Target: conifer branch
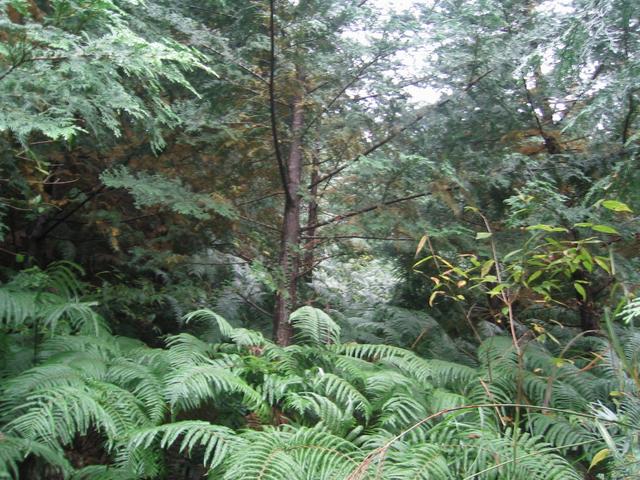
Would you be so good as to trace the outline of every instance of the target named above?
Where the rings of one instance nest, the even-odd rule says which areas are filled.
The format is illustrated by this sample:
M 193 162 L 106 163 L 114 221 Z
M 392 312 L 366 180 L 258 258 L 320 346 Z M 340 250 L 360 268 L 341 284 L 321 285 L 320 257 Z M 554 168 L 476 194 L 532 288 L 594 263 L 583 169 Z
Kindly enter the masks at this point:
M 329 219 L 307 227 L 302 228 L 302 231 L 306 231 L 328 225 L 336 222 L 378 209 L 383 206 L 387 206 L 398 203 L 430 195 L 428 191 L 427 193 L 421 193 L 391 200 L 377 204 L 368 206 L 364 208 L 349 212 L 341 215 L 337 215 Z

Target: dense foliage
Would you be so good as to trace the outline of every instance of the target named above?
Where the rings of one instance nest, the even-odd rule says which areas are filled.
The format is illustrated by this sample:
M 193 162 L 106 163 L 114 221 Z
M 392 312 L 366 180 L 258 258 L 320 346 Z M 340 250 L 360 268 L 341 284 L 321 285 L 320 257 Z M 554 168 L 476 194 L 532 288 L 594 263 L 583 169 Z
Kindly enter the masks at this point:
M 185 2 L 173 0 L 0 0 L 0 478 L 136 479 L 140 478 L 317 479 L 625 479 L 640 476 L 639 240 L 640 9 L 633 0 L 512 0 L 498 1 L 270 0 Z

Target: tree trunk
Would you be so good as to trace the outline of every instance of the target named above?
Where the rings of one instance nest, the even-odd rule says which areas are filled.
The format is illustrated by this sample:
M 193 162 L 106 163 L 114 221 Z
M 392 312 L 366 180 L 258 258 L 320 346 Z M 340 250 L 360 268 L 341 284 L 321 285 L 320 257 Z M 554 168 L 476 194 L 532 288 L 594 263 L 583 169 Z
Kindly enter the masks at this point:
M 301 244 L 300 237 L 300 205 L 301 201 L 300 188 L 302 173 L 302 162 L 303 96 L 302 91 L 294 97 L 292 104 L 291 141 L 286 168 L 287 172 L 285 190 L 290 193 L 285 196 L 284 212 L 281 236 L 281 244 L 279 260 L 281 279 L 280 286 L 276 294 L 273 327 L 274 338 L 277 343 L 285 346 L 290 344 L 293 332 L 289 320 L 290 313 L 297 305 L 297 287 L 300 265 Z
M 319 172 L 319 157 L 318 152 L 315 152 L 312 159 L 311 186 L 309 193 L 310 198 L 308 203 L 307 224 L 306 234 L 309 238 L 304 244 L 303 272 L 302 276 L 305 282 L 310 283 L 313 278 L 314 261 L 315 257 L 314 252 L 317 242 L 314 238 L 316 233 L 314 226 L 318 223 L 318 186 L 317 181 L 320 177 Z

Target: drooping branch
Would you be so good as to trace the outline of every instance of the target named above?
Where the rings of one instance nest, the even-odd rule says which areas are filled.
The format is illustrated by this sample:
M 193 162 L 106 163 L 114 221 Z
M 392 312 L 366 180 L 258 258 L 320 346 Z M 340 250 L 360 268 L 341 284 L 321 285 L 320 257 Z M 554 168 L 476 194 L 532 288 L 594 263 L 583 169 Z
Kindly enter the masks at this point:
M 241 299 L 250 306 L 264 315 L 268 317 L 272 317 L 273 313 L 269 312 L 258 305 L 249 298 L 241 293 L 237 291 L 233 292 Z
M 361 209 L 345 213 L 341 215 L 337 215 L 314 225 L 308 226 L 302 229 L 304 231 L 314 229 L 334 223 L 338 222 L 342 220 L 375 210 L 381 207 L 390 205 L 430 195 L 430 191 L 391 200 L 377 204 L 368 206 Z

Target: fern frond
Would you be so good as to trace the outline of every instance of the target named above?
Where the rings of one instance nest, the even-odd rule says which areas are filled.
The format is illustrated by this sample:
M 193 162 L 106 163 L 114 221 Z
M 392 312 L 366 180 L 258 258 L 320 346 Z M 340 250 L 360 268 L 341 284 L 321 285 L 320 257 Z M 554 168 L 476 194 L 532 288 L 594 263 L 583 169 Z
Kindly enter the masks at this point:
M 627 303 L 618 316 L 626 323 L 632 325 L 636 318 L 640 317 L 640 297 L 636 297 Z
M 146 412 L 144 404 L 132 393 L 125 389 L 110 383 L 93 381 L 89 381 L 88 384 L 91 389 L 106 413 L 114 424 L 117 437 L 113 440 L 118 440 L 124 438 L 130 431 L 151 424 L 150 419 Z
M 377 421 L 377 425 L 386 430 L 393 433 L 399 433 L 417 423 L 428 416 L 427 408 L 421 399 L 415 398 L 407 393 L 397 392 L 392 392 L 390 397 L 380 408 L 380 415 Z M 413 429 L 410 433 L 410 439 L 422 438 L 423 430 L 427 426 Z
M 83 333 L 92 333 L 97 335 L 102 331 L 106 330 L 106 323 L 93 309 L 97 304 L 97 302 L 66 301 L 61 303 L 43 307 L 40 312 L 42 320 L 42 325 L 49 329 L 52 333 L 55 332 L 59 322 L 63 320 L 68 322 L 72 330 L 79 331 Z
M 260 332 L 243 328 L 234 328 L 230 335 L 230 339 L 237 345 L 242 346 L 261 346 L 269 343 Z
M 212 344 L 207 343 L 187 333 L 181 333 L 177 335 L 167 337 L 166 343 L 168 347 L 166 354 L 169 361 L 174 368 L 179 368 L 192 366 L 196 364 L 204 364 L 209 362 L 210 357 L 216 352 Z
M 293 326 L 296 331 L 295 337 L 299 342 L 319 346 L 317 345 L 337 344 L 340 340 L 340 327 L 326 313 L 319 309 L 309 306 L 304 306 L 293 312 L 290 316 L 289 321 Z
M 508 369 L 517 367 L 517 354 L 510 338 L 502 336 L 493 336 L 482 342 L 478 349 L 477 355 L 482 365 L 494 369 L 502 366 Z
M 59 448 L 49 446 L 33 440 L 21 438 L 5 434 L 0 431 L 0 478 L 18 478 L 18 466 L 28 455 L 32 454 L 39 457 L 65 477 L 69 476 L 73 470 L 71 465 Z
M 258 409 L 262 407 L 262 396 L 241 378 L 226 370 L 214 365 L 208 364 L 192 365 L 182 366 L 171 371 L 166 377 L 165 390 L 165 397 L 172 409 L 186 410 L 196 408 L 208 401 L 220 401 L 221 396 L 236 393 L 241 394 L 247 406 L 252 409 Z
M 103 331 L 98 335 L 72 335 L 56 334 L 46 339 L 42 344 L 40 348 L 40 355 L 44 358 L 48 358 L 60 353 L 67 352 L 88 352 L 100 358 L 104 361 L 122 356 L 122 350 L 117 338 Z
M 345 344 L 339 344 L 334 347 L 335 352 L 343 355 L 360 359 L 372 362 L 389 359 L 396 357 L 402 357 L 412 353 L 399 347 L 379 344 L 368 344 L 349 343 Z
M 121 359 L 109 368 L 107 375 L 108 380 L 130 391 L 144 404 L 146 413 L 152 422 L 156 422 L 162 419 L 166 411 L 164 395 L 164 386 L 162 377 L 149 366 L 127 359 Z
M 225 471 L 224 480 L 253 480 L 257 479 L 280 480 L 284 478 L 295 480 L 315 479 L 328 480 L 346 478 L 351 470 L 356 467 L 362 455 L 352 443 L 328 432 L 321 427 L 309 428 L 296 428 L 268 429 L 262 432 L 250 431 L 242 434 L 243 443 L 234 450 L 229 460 L 229 468 Z
M 92 394 L 89 388 L 80 389 L 73 386 L 59 386 L 40 393 L 30 396 L 24 404 L 14 409 L 15 413 L 19 416 L 7 424 L 6 430 L 28 439 L 39 441 L 54 446 L 58 444 L 67 445 L 72 441 L 76 434 L 85 435 L 92 425 L 105 433 L 107 438 L 114 439 L 118 436 L 118 427 L 108 412 Z
M 15 328 L 24 325 L 27 320 L 34 317 L 37 310 L 36 305 L 36 294 L 25 291 L 15 291 L 5 286 L 0 289 L 0 326 L 4 328 Z
M 302 418 L 311 417 L 315 423 L 320 421 L 332 432 L 339 434 L 346 432 L 354 426 L 355 420 L 352 414 L 353 408 L 342 408 L 330 399 L 326 397 L 313 392 L 303 392 L 299 393 L 291 392 L 285 398 L 283 406 L 285 411 L 292 411 L 298 413 Z
M 81 266 L 75 263 L 67 261 L 58 261 L 50 264 L 45 271 L 46 277 L 45 287 L 54 290 L 57 294 L 67 298 L 79 297 L 83 287 L 78 278 L 85 274 Z
M 344 408 L 348 410 L 351 409 L 361 413 L 367 422 L 373 413 L 371 404 L 363 394 L 347 381 L 336 375 L 329 373 L 324 373 L 317 377 L 314 383 L 316 388 L 320 388 L 323 395 L 333 398 Z
M 390 392 L 402 390 L 410 390 L 413 385 L 413 380 L 403 375 L 399 372 L 394 370 L 384 369 L 386 370 L 379 370 L 374 373 L 367 375 L 365 383 L 365 388 L 367 395 L 373 399 L 378 399 L 385 398 L 388 394 Z
M 69 387 L 81 389 L 85 387 L 85 380 L 81 371 L 68 365 L 55 363 L 47 365 L 41 365 L 28 370 L 6 382 L 2 390 L 2 409 L 5 414 L 7 410 L 10 410 L 17 406 L 22 405 L 26 398 L 32 394 L 41 391 L 45 391 L 59 387 Z
M 425 443 L 408 446 L 402 442 L 400 446 L 394 445 L 394 448 L 389 453 L 384 465 L 384 478 L 391 480 L 404 480 L 408 478 L 416 480 L 447 480 L 455 477 L 450 470 L 440 448 L 436 445 Z M 375 470 L 375 464 L 372 469 Z
M 286 376 L 268 374 L 263 377 L 263 381 L 259 389 L 268 405 L 275 405 L 284 399 L 288 393 L 297 392 L 301 390 L 305 385 L 302 377 L 296 375 Z
M 183 316 L 185 324 L 192 322 L 202 322 L 210 326 L 217 326 L 223 338 L 229 338 L 233 332 L 234 328 L 221 316 L 209 309 L 201 309 L 189 313 Z
M 284 478 L 292 480 L 302 480 L 307 478 L 302 466 L 287 450 L 288 442 L 291 437 L 291 433 L 272 429 L 268 429 L 262 432 L 247 431 L 239 437 L 240 442 L 232 452 L 229 458 L 229 467 L 225 470 L 223 478 L 227 480 L 280 480 Z
M 209 469 L 213 469 L 222 463 L 233 447 L 236 435 L 234 431 L 228 428 L 203 421 L 196 421 L 190 420 L 137 430 L 132 433 L 127 444 L 126 453 L 138 449 L 148 449 L 157 441 L 161 449 L 167 449 L 179 441 L 178 451 L 191 456 L 195 448 L 204 449 L 203 464 Z
M 576 451 L 580 449 L 580 444 L 584 444 L 597 438 L 594 433 L 583 428 L 580 422 L 576 421 L 572 422 L 565 417 L 549 413 L 532 412 L 527 417 L 528 426 L 533 436 L 543 437 L 547 442 L 557 447 L 561 448 L 567 445 L 572 445 L 572 447 L 564 448 L 559 452 L 564 453 L 570 449 Z
M 427 361 L 429 366 L 429 380 L 433 385 L 461 393 L 465 392 L 471 385 L 477 384 L 479 373 L 473 368 L 468 366 L 450 362 L 432 359 Z

